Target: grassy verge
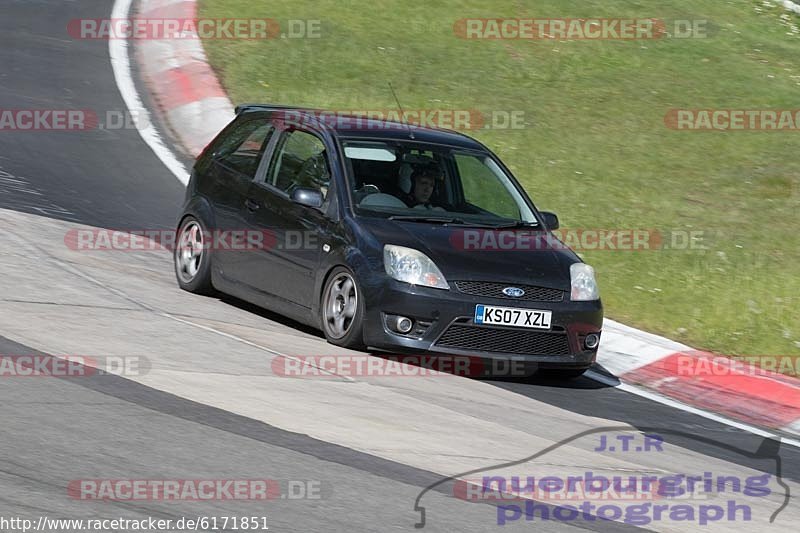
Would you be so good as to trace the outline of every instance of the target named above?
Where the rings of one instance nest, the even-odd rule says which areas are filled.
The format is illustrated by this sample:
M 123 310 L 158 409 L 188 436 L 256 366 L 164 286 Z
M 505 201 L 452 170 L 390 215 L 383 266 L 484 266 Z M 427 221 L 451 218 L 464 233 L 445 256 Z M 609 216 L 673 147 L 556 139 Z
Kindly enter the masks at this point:
M 608 317 L 706 349 L 732 355 L 800 355 L 800 131 L 750 131 L 704 132 L 678 131 L 665 126 L 664 115 L 670 108 L 724 108 L 753 109 L 800 108 L 800 36 L 792 29 L 798 19 L 781 19 L 782 9 L 754 1 L 678 0 L 644 3 L 618 0 L 542 0 L 526 10 L 520 2 L 488 0 L 417 3 L 397 0 L 296 2 L 285 0 L 201 0 L 201 16 L 275 18 L 285 26 L 288 19 L 321 20 L 320 39 L 228 40 L 206 41 L 206 50 L 232 100 L 274 102 L 339 109 L 384 109 L 396 107 L 386 82 L 391 82 L 406 109 L 523 110 L 525 128 L 468 131 L 496 151 L 513 169 L 540 208 L 557 212 L 566 228 L 655 228 L 666 236 L 699 230 L 703 248 L 653 251 L 592 251 L 581 255 L 597 268 Z M 602 17 L 710 20 L 708 37 L 643 41 L 465 40 L 454 35 L 453 24 L 458 18 L 527 17 L 547 18 Z

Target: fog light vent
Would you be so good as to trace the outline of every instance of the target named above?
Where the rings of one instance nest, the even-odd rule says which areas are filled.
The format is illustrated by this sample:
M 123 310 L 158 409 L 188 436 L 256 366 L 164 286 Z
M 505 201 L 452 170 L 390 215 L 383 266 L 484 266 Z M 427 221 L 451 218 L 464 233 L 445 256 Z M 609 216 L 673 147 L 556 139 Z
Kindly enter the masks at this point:
M 592 333 L 586 336 L 584 343 L 586 348 L 592 350 L 597 348 L 599 344 L 600 340 L 600 335 Z
M 395 330 L 402 334 L 406 334 L 412 330 L 413 326 L 413 321 L 409 318 L 401 316 L 397 316 L 395 319 Z
M 386 314 L 384 315 L 387 328 L 394 333 L 410 337 L 419 338 L 423 337 L 432 323 L 432 321 L 416 320 L 407 316 Z

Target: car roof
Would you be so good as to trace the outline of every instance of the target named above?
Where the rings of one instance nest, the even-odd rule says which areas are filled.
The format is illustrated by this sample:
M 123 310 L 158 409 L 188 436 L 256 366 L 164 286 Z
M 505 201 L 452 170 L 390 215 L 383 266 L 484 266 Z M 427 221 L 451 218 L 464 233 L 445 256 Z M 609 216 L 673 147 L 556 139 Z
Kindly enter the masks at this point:
M 411 140 L 453 146 L 472 150 L 489 151 L 484 145 L 468 136 L 456 131 L 445 129 L 410 125 L 397 121 L 366 118 L 358 115 L 324 110 L 272 104 L 243 104 L 236 107 L 236 114 L 280 111 L 292 113 L 292 118 L 300 124 L 306 123 L 332 132 L 337 136 L 354 139 L 375 140 L 379 139 L 400 140 Z M 336 115 L 327 115 L 330 119 L 325 119 L 325 112 Z

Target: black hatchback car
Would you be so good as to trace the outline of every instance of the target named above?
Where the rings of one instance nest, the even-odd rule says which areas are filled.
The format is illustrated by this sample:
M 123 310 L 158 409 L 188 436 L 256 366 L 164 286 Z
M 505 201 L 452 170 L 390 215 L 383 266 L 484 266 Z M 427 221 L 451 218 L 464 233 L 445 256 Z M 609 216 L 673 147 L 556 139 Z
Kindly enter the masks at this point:
M 579 375 L 595 360 L 604 316 L 593 269 L 552 235 L 559 222 L 554 214 L 539 211 L 500 159 L 478 141 L 457 132 L 279 106 L 245 105 L 237 107 L 235 119 L 209 145 L 195 163 L 178 226 L 174 260 L 179 287 L 192 292 L 209 293 L 216 289 L 320 329 L 331 344 L 356 349 L 370 348 L 394 352 L 461 355 L 529 362 L 569 377 Z

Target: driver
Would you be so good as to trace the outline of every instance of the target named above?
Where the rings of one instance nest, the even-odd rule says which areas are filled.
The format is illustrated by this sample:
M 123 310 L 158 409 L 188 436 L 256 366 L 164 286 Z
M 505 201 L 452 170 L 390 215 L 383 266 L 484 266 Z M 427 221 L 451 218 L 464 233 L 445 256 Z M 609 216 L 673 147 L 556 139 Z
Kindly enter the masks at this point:
M 438 206 L 433 206 L 430 202 L 437 181 L 442 179 L 443 175 L 438 167 L 431 165 L 427 165 L 422 167 L 417 168 L 412 175 L 412 186 L 407 203 L 410 207 L 418 209 L 428 209 L 445 210 Z

